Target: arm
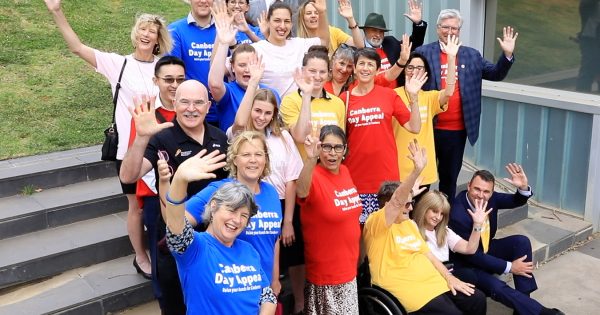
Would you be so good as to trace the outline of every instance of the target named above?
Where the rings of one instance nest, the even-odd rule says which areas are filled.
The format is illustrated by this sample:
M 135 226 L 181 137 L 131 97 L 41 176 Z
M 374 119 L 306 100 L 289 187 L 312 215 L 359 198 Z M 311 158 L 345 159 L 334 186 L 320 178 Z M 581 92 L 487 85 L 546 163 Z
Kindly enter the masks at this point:
M 299 143 L 303 143 L 312 130 L 311 121 L 311 97 L 314 86 L 312 76 L 303 74 L 302 69 L 297 69 L 294 74 L 294 80 L 302 92 L 302 102 L 300 112 L 298 119 L 294 125 L 290 127 L 290 132 L 295 142 Z
M 384 208 L 385 212 L 386 226 L 388 227 L 399 220 L 402 221 L 408 219 L 408 211 L 405 207 L 405 204 L 409 197 L 412 189 L 417 179 L 422 171 L 425 167 L 427 162 L 425 148 L 420 148 L 416 140 L 409 143 L 410 158 L 414 166 L 413 170 L 394 192 L 390 200 Z
M 309 134 L 304 142 L 305 150 L 306 148 L 307 159 L 304 160 L 304 164 L 297 181 L 296 193 L 298 198 L 306 198 L 309 193 L 312 181 L 312 177 L 313 171 L 316 165 L 321 149 L 321 143 L 318 138 L 313 136 Z
M 282 226 L 282 234 L 281 239 L 284 246 L 291 246 L 295 239 L 295 235 L 293 225 L 293 220 L 295 208 L 296 188 L 296 181 L 290 181 L 285 184 L 285 198 L 284 207 L 285 205 L 284 214 L 284 218 Z
M 444 91 L 439 94 L 439 101 L 441 109 L 446 111 L 449 98 L 454 94 L 456 79 L 456 69 L 455 62 L 459 47 L 463 44 L 458 42 L 458 37 L 454 35 L 448 35 L 448 39 L 447 44 L 440 42 L 441 47 L 443 52 L 447 54 L 448 67 L 448 71 L 446 79 L 446 86 Z
M 329 26 L 327 17 L 327 13 L 326 0 L 314 0 L 314 6 L 317 10 L 319 15 L 319 21 L 317 29 L 317 35 L 321 40 L 321 45 L 326 46 L 324 47 L 329 47 L 330 37 L 329 30 Z
M 346 41 L 346 44 L 354 46 L 358 48 L 364 48 L 364 41 L 363 32 L 358 28 L 358 24 L 354 17 L 352 8 L 350 0 L 340 0 L 338 10 L 339 14 L 346 19 L 348 26 L 351 31 L 352 37 Z
M 254 32 L 249 26 L 243 13 L 238 13 L 233 16 L 236 29 L 240 32 L 246 34 L 247 37 L 253 42 L 257 42 L 262 39 L 256 34 Z
M 245 93 L 236 114 L 233 126 L 232 127 L 232 134 L 235 135 L 244 130 L 249 122 L 249 119 L 255 95 L 264 71 L 265 66 L 262 62 L 262 56 L 258 59 L 254 53 L 254 56 L 249 59 L 249 65 L 250 79 Z
M 211 94 L 216 101 L 220 101 L 226 92 L 226 87 L 223 79 L 225 75 L 225 63 L 229 45 L 235 42 L 235 36 L 237 31 L 231 23 L 232 22 L 232 18 L 228 16 L 224 2 L 219 5 L 216 2 L 212 9 L 212 13 L 215 20 L 215 25 L 217 33 L 215 40 L 215 47 L 211 56 L 212 60 L 208 78 L 208 83 Z
M 185 223 L 185 212 L 184 201 L 187 197 L 187 187 L 189 182 L 212 178 L 217 178 L 212 172 L 225 166 L 225 162 L 220 162 L 225 158 L 225 154 L 219 154 L 218 149 L 205 156 L 206 150 L 203 150 L 195 156 L 189 158 L 180 165 L 173 178 L 167 199 L 172 201 L 167 201 L 166 221 L 168 229 L 174 234 L 182 234 Z
M 280 273 L 279 263 L 280 251 L 280 243 L 279 239 L 275 242 L 274 249 L 274 259 L 272 275 L 271 286 L 273 292 L 277 297 L 281 291 L 281 287 L 282 287 L 279 279 Z
M 46 5 L 68 46 L 70 51 L 78 56 L 95 68 L 97 67 L 95 54 L 93 49 L 83 44 L 68 22 L 61 8 L 61 0 L 45 0 Z
M 416 49 L 418 47 L 423 45 L 427 26 L 426 22 L 422 20 L 422 5 L 416 0 L 409 0 L 408 3 L 409 12 L 403 15 L 413 22 L 413 28 L 410 40 L 413 44 L 412 49 Z
M 492 210 L 492 208 L 485 210 L 487 206 L 487 202 L 482 200 L 475 200 L 475 211 L 471 211 L 471 209 L 467 209 L 473 220 L 473 228 L 469 238 L 468 242 L 461 238 L 456 245 L 451 249 L 455 252 L 467 255 L 474 254 L 477 250 L 479 244 L 481 233 L 481 229 L 485 220 L 488 215 Z
M 419 71 L 414 69 L 412 78 L 406 78 L 405 88 L 409 97 L 410 107 L 411 108 L 409 121 L 402 126 L 411 133 L 419 133 L 421 128 L 421 120 L 419 107 L 418 102 L 418 93 L 423 85 L 427 80 L 427 75 L 425 71 Z
M 172 176 L 169 166 L 166 160 L 161 158 L 157 162 L 157 169 L 159 176 L 159 196 L 160 206 L 162 218 L 167 218 L 166 205 L 167 207 L 166 196 L 170 188 L 170 180 Z
M 407 34 L 403 34 L 402 38 L 402 42 L 400 43 L 401 49 L 400 55 L 398 60 L 392 65 L 392 67 L 385 71 L 385 79 L 388 81 L 395 81 L 404 69 L 406 65 L 409 58 L 412 45 L 409 38 Z
M 144 97 L 140 100 L 134 97 L 135 109 L 128 108 L 135 123 L 136 137 L 133 143 L 129 148 L 123 160 L 119 176 L 124 183 L 133 183 L 146 173 L 152 169 L 152 164 L 147 159 L 143 158 L 146 147 L 151 137 L 162 130 L 173 126 L 173 122 L 167 122 L 159 124 L 156 121 L 155 111 L 154 107 L 155 97 L 148 98 Z
M 471 284 L 463 282 L 452 275 L 452 273 L 434 256 L 431 252 L 427 252 L 425 255 L 428 259 L 447 282 L 448 287 L 451 291 L 453 295 L 456 295 L 457 291 L 461 292 L 468 296 L 473 295 L 475 286 Z

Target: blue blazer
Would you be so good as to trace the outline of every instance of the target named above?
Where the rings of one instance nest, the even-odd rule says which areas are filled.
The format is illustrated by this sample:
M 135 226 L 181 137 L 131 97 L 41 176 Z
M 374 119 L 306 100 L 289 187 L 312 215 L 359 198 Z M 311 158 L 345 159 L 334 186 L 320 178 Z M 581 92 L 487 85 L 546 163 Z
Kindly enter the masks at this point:
M 502 274 L 506 267 L 506 261 L 484 253 L 481 240 L 476 253 L 472 255 L 464 255 L 450 252 L 450 259 L 455 265 L 455 267 L 475 267 L 486 271 L 490 273 Z M 472 218 L 466 209 L 470 208 L 465 191 L 463 191 L 456 196 L 451 208 L 449 218 L 449 227 L 463 239 L 468 240 L 471 234 L 473 227 L 473 223 Z M 494 192 L 488 202 L 488 207 L 493 209 L 488 216 L 490 221 L 490 242 L 495 236 L 497 229 L 497 223 L 498 209 L 510 209 L 519 207 L 525 204 L 530 197 L 521 195 L 518 191 L 514 194 L 510 194 Z
M 481 109 L 482 79 L 493 81 L 500 81 L 504 79 L 508 73 L 515 59 L 514 56 L 510 61 L 502 54 L 495 65 L 484 59 L 478 51 L 470 47 L 460 46 L 457 57 L 458 63 L 458 78 L 460 85 L 460 93 L 464 123 L 469 141 L 473 146 L 476 142 L 479 135 L 479 130 Z M 438 41 L 419 47 L 415 50 L 425 56 L 429 64 L 429 79 L 423 87 L 423 90 L 441 90 L 441 70 L 440 59 L 441 49 Z

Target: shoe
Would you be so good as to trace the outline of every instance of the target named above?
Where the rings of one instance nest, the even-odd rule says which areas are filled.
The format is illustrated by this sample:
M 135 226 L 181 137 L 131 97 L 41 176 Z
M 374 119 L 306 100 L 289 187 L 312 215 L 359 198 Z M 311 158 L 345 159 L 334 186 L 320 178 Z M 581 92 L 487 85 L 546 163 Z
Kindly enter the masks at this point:
M 144 272 L 141 268 L 137 262 L 137 261 L 134 255 L 133 265 L 136 270 L 138 274 L 140 274 L 146 279 L 150 280 L 152 279 L 152 275 L 149 273 Z
M 554 308 L 550 309 L 550 308 L 543 307 L 541 313 L 540 311 L 540 315 L 565 315 L 565 313 L 556 308 Z

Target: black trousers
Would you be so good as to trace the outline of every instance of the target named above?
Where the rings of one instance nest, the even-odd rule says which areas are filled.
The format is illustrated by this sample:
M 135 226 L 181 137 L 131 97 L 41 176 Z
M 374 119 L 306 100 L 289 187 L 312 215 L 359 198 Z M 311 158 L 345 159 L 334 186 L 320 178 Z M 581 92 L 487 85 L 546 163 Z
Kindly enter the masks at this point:
M 464 314 L 475 315 L 486 315 L 487 303 L 485 294 L 476 288 L 475 291 L 470 297 L 464 294 L 459 292 L 454 296 L 450 291 L 442 294 L 433 299 L 420 309 L 409 314 L 413 315 L 460 315 Z
M 452 130 L 448 130 L 434 129 L 434 138 L 437 161 L 437 165 L 439 180 L 439 190 L 447 195 L 450 203 L 452 203 L 456 194 L 456 182 L 462 166 L 462 162 L 466 143 L 467 136 L 465 130 L 456 131 Z

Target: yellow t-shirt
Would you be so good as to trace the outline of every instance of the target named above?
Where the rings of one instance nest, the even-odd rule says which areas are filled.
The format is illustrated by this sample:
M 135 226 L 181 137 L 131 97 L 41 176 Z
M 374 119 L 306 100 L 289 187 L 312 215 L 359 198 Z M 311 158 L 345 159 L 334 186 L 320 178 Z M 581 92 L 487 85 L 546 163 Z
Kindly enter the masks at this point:
M 431 91 L 420 91 L 418 95 L 418 100 L 421 119 L 421 130 L 419 134 L 413 134 L 404 129 L 394 118 L 393 123 L 394 135 L 396 142 L 398 157 L 398 165 L 400 173 L 400 181 L 403 181 L 413 170 L 413 162 L 408 158 L 409 152 L 408 148 L 409 142 L 416 138 L 420 146 L 426 148 L 427 156 L 427 164 L 421 175 L 423 180 L 421 184 L 432 184 L 438 180 L 434 139 L 433 130 L 433 120 L 434 116 L 442 112 L 439 102 L 439 97 L 440 91 L 435 90 Z M 403 87 L 395 88 L 395 90 L 410 111 L 410 106 L 408 101 L 408 97 Z
M 330 57 L 341 44 L 346 42 L 347 40 L 351 38 L 352 37 L 340 29 L 336 27 L 332 26 L 329 26 L 330 37 L 329 50 Z
M 313 99 L 311 102 L 311 122 L 314 129 L 327 125 L 337 125 L 345 130 L 346 111 L 344 102 L 339 98 L 333 94 L 327 93 L 328 99 L 323 98 Z M 295 125 L 299 117 L 302 103 L 302 99 L 298 91 L 287 94 L 282 100 L 280 108 L 280 113 L 285 127 L 289 129 L 291 125 Z M 296 143 L 303 160 L 306 159 L 306 154 L 303 143 Z
M 363 232 L 368 257 L 372 283 L 388 291 L 395 296 L 409 313 L 418 310 L 434 298 L 448 291 L 447 282 L 424 254 L 430 251 L 427 244 L 420 234 L 415 221 L 409 220 L 386 227 L 384 206 L 380 211 L 372 213 L 366 221 Z

